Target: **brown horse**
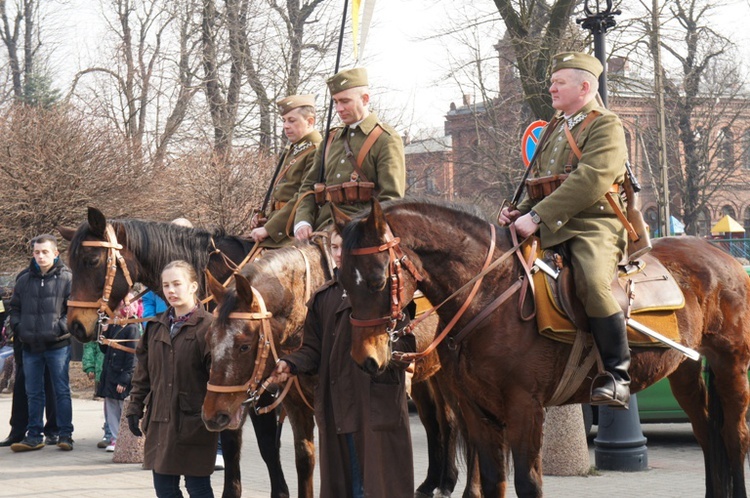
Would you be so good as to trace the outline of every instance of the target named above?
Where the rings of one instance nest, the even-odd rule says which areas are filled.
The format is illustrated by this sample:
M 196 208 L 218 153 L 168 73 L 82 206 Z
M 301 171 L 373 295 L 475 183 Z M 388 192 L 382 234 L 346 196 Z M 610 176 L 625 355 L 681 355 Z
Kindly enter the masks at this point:
M 634 348 L 630 370 L 634 393 L 667 376 L 674 395 L 691 420 L 695 436 L 704 451 L 707 497 L 746 497 L 743 465 L 748 452 L 749 436 L 745 418 L 750 397 L 747 374 L 750 357 L 750 280 L 735 259 L 704 241 L 691 237 L 657 239 L 652 252 L 671 272 L 685 294 L 685 307 L 677 312 L 681 342 L 703 354 L 709 366 L 708 387 L 703 381 L 700 362 L 688 360 L 675 350 L 657 347 Z M 470 441 L 485 459 L 492 458 L 493 466 L 482 465 L 482 490 L 486 497 L 504 496 L 507 484 L 506 447 L 513 457 L 515 489 L 519 497 L 542 496 L 541 446 L 545 404 L 551 399 L 570 353 L 570 346 L 538 335 L 534 321 L 521 320 L 516 299 L 508 299 L 460 341 L 448 339 L 437 347 L 449 390 L 456 396 Z M 406 270 L 402 273 L 403 297 L 407 302 L 418 287 L 432 303 L 440 303 L 479 273 L 489 251 L 491 232 L 488 222 L 457 209 L 435 204 L 408 202 L 393 203 L 384 210 L 375 201 L 371 212 L 348 224 L 343 231 L 344 247 L 340 278 L 351 299 L 356 320 L 376 320 L 385 316 L 385 324 L 355 328 L 352 356 L 365 369 L 374 372 L 383 368 L 390 358 L 387 324 L 392 308 L 388 247 L 397 247 L 410 258 L 424 280 L 416 282 Z M 456 331 L 477 316 L 488 304 L 520 278 L 520 265 L 511 257 L 486 275 L 480 289 L 457 325 Z M 469 293 L 465 290 L 438 310 L 442 323 L 449 323 Z M 594 368 L 567 403 L 589 402 L 591 380 L 596 373 Z M 513 248 L 508 230 L 499 228 L 495 259 Z M 387 235 L 388 227 L 399 241 Z M 368 252 L 358 248 L 376 248 Z
M 318 248 L 306 245 L 285 248 L 268 253 L 261 259 L 248 265 L 235 278 L 235 285 L 225 289 L 209 275 L 207 284 L 218 303 L 217 318 L 212 324 L 207 337 L 212 353 L 212 369 L 209 384 L 221 388 L 208 391 L 203 408 L 204 423 L 212 430 L 237 427 L 252 378 L 265 379 L 273 368 L 275 358 L 259 349 L 268 338 L 261 335 L 263 320 L 246 314 L 261 312 L 260 299 L 268 312 L 274 349 L 280 356 L 301 346 L 303 325 L 307 309 L 305 305 L 312 291 L 324 283 L 326 265 Z M 445 407 L 441 392 L 433 382 L 423 382 L 441 370 L 436 354 L 419 364 L 414 374 L 412 393 L 427 434 L 429 458 L 428 475 L 416 492 L 417 497 L 446 497 L 451 495 L 457 480 L 455 461 L 456 438 L 450 412 Z M 290 418 L 294 435 L 297 470 L 299 479 L 299 496 L 312 496 L 312 473 L 314 465 L 313 412 L 294 388 L 282 402 Z M 425 347 L 431 339 L 438 321 L 434 317 L 417 330 L 418 346 Z M 306 399 L 312 404 L 315 378 L 302 375 L 300 381 Z M 479 496 L 470 479 L 465 497 Z M 259 369 L 256 365 L 258 361 L 265 361 Z M 246 313 L 238 318 L 234 313 Z
M 106 230 L 108 225 L 113 228 L 117 243 L 123 246 L 120 252 L 133 282 L 139 282 L 156 291 L 161 288 L 160 276 L 163 268 L 168 262 L 178 259 L 189 261 L 200 273 L 206 268 L 224 280 L 233 272 L 226 263 L 225 256 L 237 264 L 251 251 L 252 243 L 238 237 L 177 226 L 172 224 L 129 219 L 109 220 L 96 208 L 88 208 L 88 221 L 81 224 L 78 229 L 66 228 L 59 229 L 64 238 L 71 242 L 68 253 L 68 260 L 73 276 L 70 301 L 97 302 L 103 296 L 107 270 L 107 248 L 84 246 L 83 241 L 107 242 Z M 266 463 L 271 481 L 272 498 L 288 496 L 288 487 L 284 479 L 278 449 L 278 423 L 274 413 L 260 416 L 250 414 L 261 454 Z M 241 497 L 240 461 L 241 431 L 226 431 L 221 434 L 222 448 L 225 458 L 224 497 Z M 99 316 L 96 308 L 69 307 L 67 316 L 70 333 L 82 343 L 96 339 Z M 121 267 L 117 264 L 108 303 L 113 310 L 127 294 L 129 287 Z

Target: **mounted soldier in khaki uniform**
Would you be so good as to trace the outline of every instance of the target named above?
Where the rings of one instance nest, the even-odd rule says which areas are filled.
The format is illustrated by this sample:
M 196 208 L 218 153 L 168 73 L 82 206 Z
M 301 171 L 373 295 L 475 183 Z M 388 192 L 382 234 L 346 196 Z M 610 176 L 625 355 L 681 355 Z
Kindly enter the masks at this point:
M 381 202 L 404 197 L 406 179 L 403 143 L 397 132 L 391 127 L 381 122 L 375 114 L 369 111 L 369 94 L 367 74 L 365 68 L 354 68 L 339 72 L 327 81 L 339 117 L 345 126 L 331 131 L 326 144 L 316 150 L 315 165 L 323 164 L 325 172 L 324 184 L 318 183 L 320 171 L 312 168 L 303 182 L 301 194 L 315 190 L 316 196 L 308 195 L 301 201 L 295 217 L 294 234 L 297 239 L 306 240 L 314 230 L 319 230 L 332 222 L 330 203 L 334 204 L 347 215 L 352 215 L 369 207 L 370 198 L 374 197 Z M 325 148 L 325 159 L 321 154 Z
M 570 52 L 554 55 L 550 89 L 553 107 L 559 111 L 546 127 L 534 167 L 532 185 L 549 182 L 553 191 L 547 195 L 537 194 L 530 189 L 528 198 L 517 207 L 503 208 L 500 217 L 501 224 L 514 223 L 519 236 L 527 237 L 539 231 L 543 249 L 565 243 L 569 251 L 577 293 L 588 315 L 590 328 L 608 374 L 604 382 L 592 391 L 592 404 L 606 404 L 622 407 L 628 407 L 630 378 L 628 372 L 630 359 L 624 314 L 611 292 L 611 284 L 627 246 L 626 229 L 607 198 L 608 193 L 617 193 L 625 178 L 627 153 L 623 127 L 618 117 L 597 103 L 598 78 L 604 68 L 595 57 L 583 53 Z M 623 210 L 624 205 L 619 195 L 610 195 L 617 209 Z
M 263 247 L 277 248 L 293 242 L 287 235 L 286 228 L 303 181 L 307 172 L 313 170 L 315 151 L 322 140 L 320 133 L 315 129 L 315 95 L 292 95 L 278 101 L 279 113 L 283 121 L 284 132 L 289 144 L 285 151 L 279 171 L 271 188 L 270 214 L 265 222 L 257 215 L 252 220 L 250 236 Z

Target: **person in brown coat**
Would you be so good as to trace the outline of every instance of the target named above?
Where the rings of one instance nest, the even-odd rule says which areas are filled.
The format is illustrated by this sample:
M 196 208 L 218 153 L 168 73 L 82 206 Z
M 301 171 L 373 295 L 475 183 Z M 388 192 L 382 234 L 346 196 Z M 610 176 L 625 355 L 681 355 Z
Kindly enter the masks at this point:
M 319 433 L 320 451 L 321 498 L 367 497 L 372 498 L 410 498 L 414 495 L 413 461 L 405 382 L 405 370 L 408 365 L 392 362 L 386 371 L 377 377 L 371 377 L 359 368 L 350 356 L 352 331 L 349 320 L 351 305 L 342 287 L 335 278 L 318 289 L 308 304 L 308 312 L 304 327 L 302 348 L 280 359 L 270 381 L 278 383 L 297 373 L 319 374 L 319 381 L 315 390 L 315 415 Z M 341 237 L 334 233 L 331 237 L 331 248 L 336 265 L 341 265 Z M 415 343 L 411 335 L 394 343 L 394 350 L 415 351 Z
M 210 371 L 210 351 L 204 338 L 213 317 L 202 308 L 197 298 L 198 280 L 195 270 L 188 262 L 178 260 L 168 264 L 162 272 L 163 292 L 170 307 L 155 321 L 150 322 L 136 349 L 137 364 L 132 383 L 132 388 L 126 414 L 130 430 L 137 436 L 143 436 L 138 423 L 143 418 L 142 428 L 146 438 L 144 450 L 144 468 L 152 470 L 155 490 L 158 498 L 180 496 L 180 476 L 185 475 L 185 486 L 191 498 L 213 497 L 210 478 L 213 473 L 219 434 L 207 431 L 200 417 Z

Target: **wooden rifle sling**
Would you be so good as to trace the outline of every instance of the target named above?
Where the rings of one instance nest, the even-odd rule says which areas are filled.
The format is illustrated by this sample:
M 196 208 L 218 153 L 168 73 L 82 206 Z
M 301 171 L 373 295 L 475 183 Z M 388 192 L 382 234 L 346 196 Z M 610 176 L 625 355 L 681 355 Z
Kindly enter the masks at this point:
M 571 147 L 571 155 L 575 155 L 580 162 L 582 153 L 576 142 L 585 128 L 600 114 L 592 111 L 583 121 L 575 139 L 574 139 L 566 122 L 564 125 L 564 129 L 568 142 Z M 611 192 L 608 191 L 605 195 L 606 199 L 625 228 L 631 240 L 636 241 L 640 238 L 636 231 L 614 199 Z M 570 158 L 568 162 L 570 163 Z

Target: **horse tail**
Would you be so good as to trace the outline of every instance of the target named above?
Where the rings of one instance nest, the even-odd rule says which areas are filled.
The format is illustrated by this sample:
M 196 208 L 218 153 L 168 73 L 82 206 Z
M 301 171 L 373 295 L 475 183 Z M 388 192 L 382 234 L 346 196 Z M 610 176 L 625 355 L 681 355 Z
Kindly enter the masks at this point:
M 726 497 L 733 495 L 733 482 L 728 452 L 721 432 L 724 425 L 724 414 L 722 404 L 716 386 L 715 375 L 709 364 L 707 364 L 708 417 L 708 442 L 709 446 L 706 458 L 707 471 L 706 476 L 711 481 L 707 483 L 707 496 Z

